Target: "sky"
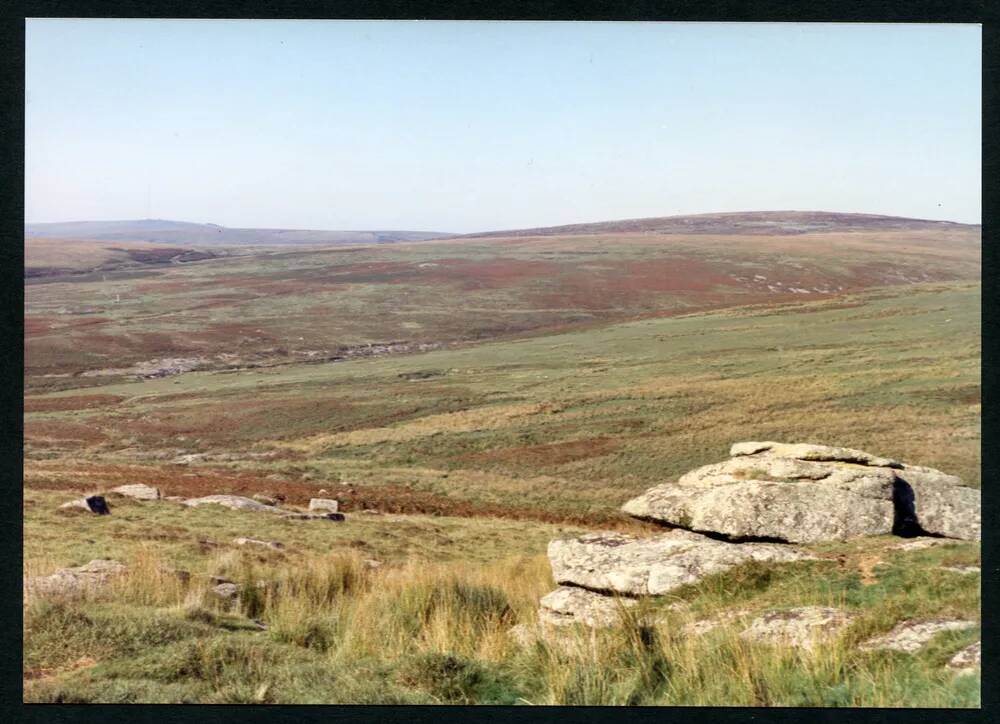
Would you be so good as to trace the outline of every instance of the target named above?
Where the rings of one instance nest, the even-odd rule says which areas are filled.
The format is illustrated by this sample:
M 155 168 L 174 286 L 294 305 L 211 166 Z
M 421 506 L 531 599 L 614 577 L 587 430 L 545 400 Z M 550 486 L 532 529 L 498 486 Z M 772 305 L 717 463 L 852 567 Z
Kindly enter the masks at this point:
M 357 21 L 66 20 L 36 19 L 26 21 L 25 222 L 154 218 L 271 228 L 431 230 L 456 233 L 692 213 L 791 209 L 875 213 L 980 223 L 981 29 L 978 25 Z

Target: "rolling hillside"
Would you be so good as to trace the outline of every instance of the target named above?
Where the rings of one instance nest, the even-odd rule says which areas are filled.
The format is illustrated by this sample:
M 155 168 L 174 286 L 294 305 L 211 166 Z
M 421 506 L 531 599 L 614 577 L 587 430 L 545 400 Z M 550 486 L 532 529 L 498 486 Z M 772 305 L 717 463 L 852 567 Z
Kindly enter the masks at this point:
M 298 245 L 375 244 L 438 238 L 448 235 L 438 232 L 383 230 L 309 230 L 287 229 L 233 228 L 218 225 L 165 220 L 146 219 L 142 220 L 68 222 L 25 224 L 25 236 L 85 240 L 114 241 L 143 241 L 172 244 L 199 245 L 255 245 L 259 246 Z
M 721 213 L 630 219 L 502 231 L 493 231 L 464 235 L 464 238 L 524 237 L 632 233 L 657 234 L 743 234 L 778 235 L 835 232 L 865 232 L 970 229 L 979 229 L 978 225 L 880 215 L 815 211 L 758 211 Z

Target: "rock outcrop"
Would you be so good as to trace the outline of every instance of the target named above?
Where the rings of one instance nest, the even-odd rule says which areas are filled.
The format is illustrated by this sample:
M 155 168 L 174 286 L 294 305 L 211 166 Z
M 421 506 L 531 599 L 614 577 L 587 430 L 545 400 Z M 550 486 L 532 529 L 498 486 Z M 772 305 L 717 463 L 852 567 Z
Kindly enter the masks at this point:
M 602 592 L 612 592 L 629 596 L 661 595 L 715 573 L 719 573 L 750 560 L 776 562 L 788 562 L 815 559 L 811 555 L 790 546 L 766 543 L 728 543 L 687 531 L 675 530 L 649 538 L 638 538 L 617 533 L 598 533 L 567 540 L 553 540 L 548 547 L 548 554 L 556 583 L 574 585 Z
M 810 606 L 766 613 L 752 621 L 747 629 L 741 633 L 741 637 L 748 640 L 777 645 L 789 646 L 812 651 L 817 643 L 835 638 L 857 617 L 856 613 L 835 608 Z
M 844 540 L 857 537 L 893 534 L 916 538 L 889 549 L 914 550 L 956 542 L 948 539 L 980 540 L 980 493 L 952 475 L 849 448 L 769 442 L 734 443 L 729 460 L 695 469 L 671 483 L 659 485 L 622 505 L 623 511 L 637 518 L 665 524 L 670 530 L 644 538 L 613 532 L 592 533 L 577 538 L 550 541 L 548 555 L 554 579 L 561 587 L 541 598 L 537 628 L 521 625 L 510 632 L 518 641 L 554 636 L 575 623 L 594 628 L 615 625 L 639 598 L 661 596 L 751 561 L 779 564 L 818 560 L 816 556 L 794 545 Z M 819 642 L 835 638 L 859 616 L 856 612 L 818 605 L 764 612 L 742 627 L 741 637 L 747 640 L 810 650 Z M 937 631 L 976 625 L 970 621 L 904 622 L 890 633 L 868 642 L 868 646 L 906 650 L 924 645 Z M 751 615 L 743 608 L 684 626 L 684 634 L 694 636 Z M 959 573 L 973 572 L 970 567 L 962 567 Z
M 562 625 L 581 623 L 595 628 L 613 625 L 619 621 L 624 610 L 635 606 L 637 602 L 633 599 L 607 596 L 586 589 L 575 587 L 562 586 L 543 597 L 540 602 L 539 619 L 543 624 Z
M 701 467 L 680 477 L 677 482 L 658 485 L 624 504 L 621 509 L 632 516 L 692 530 L 719 534 L 735 540 L 757 539 L 804 543 L 839 541 L 854 537 L 895 533 L 903 535 L 928 534 L 968 540 L 980 540 L 980 491 L 962 484 L 961 479 L 930 468 L 913 466 L 858 450 L 817 445 L 750 442 L 732 445 L 730 460 Z

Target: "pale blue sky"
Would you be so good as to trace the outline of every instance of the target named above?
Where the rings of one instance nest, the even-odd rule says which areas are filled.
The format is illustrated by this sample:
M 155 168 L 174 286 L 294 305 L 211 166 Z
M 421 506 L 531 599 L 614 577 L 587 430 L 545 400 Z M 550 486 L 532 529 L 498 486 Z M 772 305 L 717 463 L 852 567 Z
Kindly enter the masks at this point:
M 269 21 L 28 20 L 26 51 L 26 220 L 30 222 L 153 217 L 251 227 L 430 230 L 463 232 L 685 213 L 777 209 L 853 211 L 979 222 L 980 216 L 980 29 L 979 25 Z

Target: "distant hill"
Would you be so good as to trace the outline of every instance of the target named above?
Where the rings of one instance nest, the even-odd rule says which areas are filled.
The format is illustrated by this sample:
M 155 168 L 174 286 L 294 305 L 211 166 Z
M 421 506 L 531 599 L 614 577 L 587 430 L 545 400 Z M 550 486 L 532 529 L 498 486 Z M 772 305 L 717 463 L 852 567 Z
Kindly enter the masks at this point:
M 134 241 L 189 245 L 258 245 L 262 246 L 283 245 L 321 245 L 389 243 L 447 237 L 446 233 L 397 230 L 315 230 L 232 228 L 217 225 L 154 219 L 144 220 L 92 221 L 25 224 L 25 237 L 56 238 L 125 242 Z
M 941 229 L 977 229 L 981 226 L 947 221 L 938 221 L 879 215 L 814 211 L 755 211 L 644 218 L 500 231 L 481 232 L 463 235 L 459 238 L 519 237 L 633 233 L 661 234 L 732 234 L 785 235 L 830 232 Z

